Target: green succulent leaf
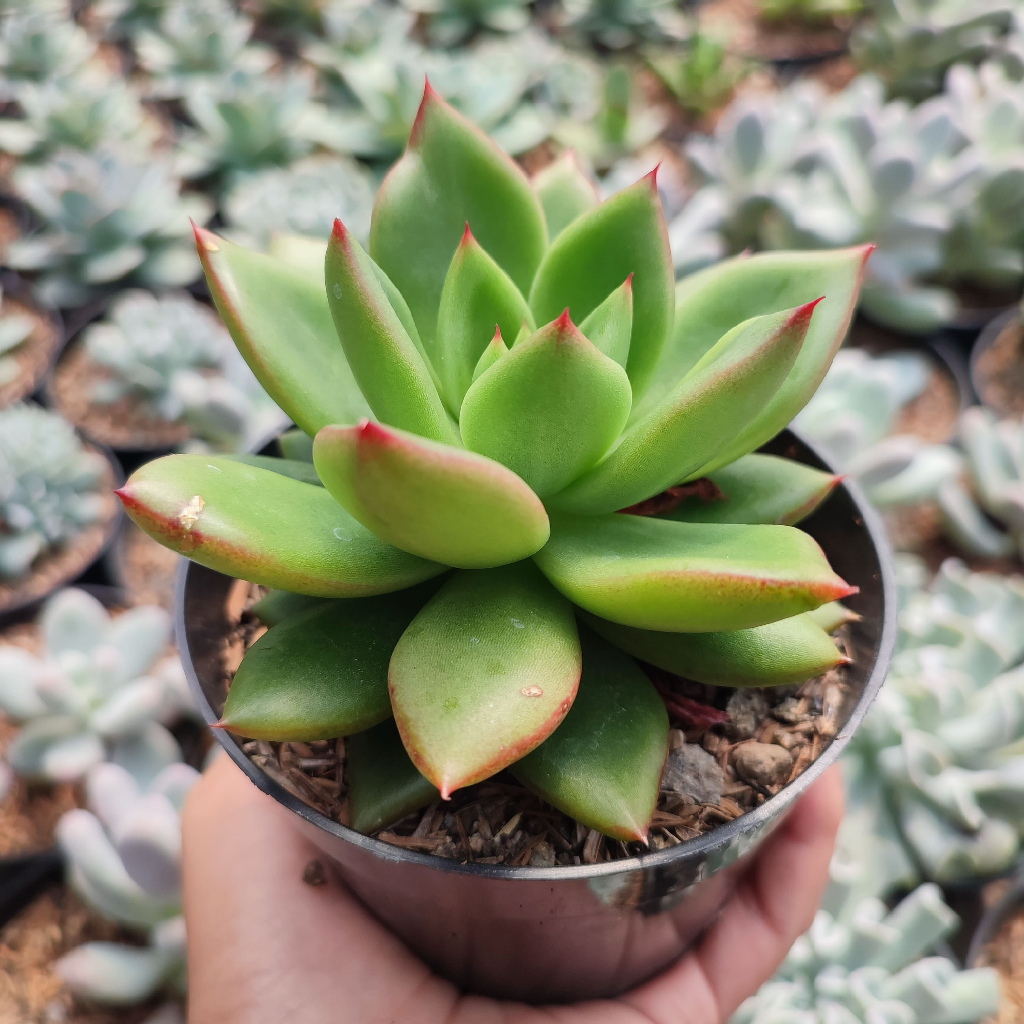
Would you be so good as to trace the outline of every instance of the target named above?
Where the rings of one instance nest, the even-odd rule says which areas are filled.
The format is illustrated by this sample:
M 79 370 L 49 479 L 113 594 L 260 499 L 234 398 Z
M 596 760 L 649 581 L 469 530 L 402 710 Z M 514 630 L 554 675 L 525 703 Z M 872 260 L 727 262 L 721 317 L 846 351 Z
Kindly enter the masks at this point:
M 252 606 L 250 611 L 261 623 L 269 628 L 285 620 L 313 609 L 322 607 L 326 599 L 291 593 L 283 590 L 271 590 Z
M 473 372 L 473 378 L 474 382 L 503 356 L 509 351 L 503 340 L 499 327 L 495 332 L 494 336 L 480 357 Z M 529 332 L 529 328 L 524 324 L 522 330 Z
M 418 771 L 406 752 L 394 720 L 390 718 L 373 728 L 349 737 L 346 742 L 346 780 L 348 784 L 349 824 L 356 831 L 369 835 L 440 798 L 438 789 Z
M 323 486 L 313 465 L 309 461 L 241 453 L 225 453 L 221 457 L 237 462 L 274 472 L 302 482 L 318 486 Z
M 289 460 L 312 463 L 312 448 L 313 440 L 312 436 L 297 428 L 293 428 L 284 432 L 277 441 L 283 457 Z
M 538 271 L 529 299 L 539 324 L 554 319 L 567 305 L 575 322 L 582 322 L 632 273 L 634 315 L 627 368 L 633 389 L 640 395 L 648 385 L 672 326 L 674 303 L 674 276 L 664 217 L 653 173 L 612 197 L 574 221 L 553 242 Z
M 723 495 L 722 499 L 706 501 L 698 497 L 688 498 L 664 518 L 687 522 L 795 525 L 813 512 L 832 492 L 842 478 L 789 459 L 765 454 L 750 454 L 710 474 L 709 478 Z
M 319 597 L 360 597 L 397 591 L 445 572 L 444 566 L 418 558 L 379 539 L 348 514 L 325 489 L 218 456 L 185 454 L 161 457 L 138 468 L 118 493 L 132 521 L 164 546 L 214 570 L 272 588 Z
M 611 621 L 644 629 L 677 632 L 701 632 L 743 629 L 789 617 L 856 592 L 831 570 L 820 548 L 809 535 L 789 526 L 693 524 L 618 514 L 584 518 L 561 514 L 551 514 L 551 540 L 533 558 L 556 588 L 581 608 Z
M 606 513 L 629 507 L 683 480 L 711 459 L 756 417 L 787 377 L 802 346 L 816 304 L 812 302 L 796 309 L 754 318 L 730 330 L 657 409 L 630 427 L 606 459 L 552 500 L 557 507 L 577 513 Z
M 583 670 L 576 698 L 564 721 L 547 740 L 511 767 L 512 773 L 533 792 L 580 823 L 617 839 L 646 841 L 647 832 L 658 798 L 660 781 L 668 750 L 669 721 L 663 700 L 634 661 L 586 630 L 582 632 Z
M 628 361 L 633 318 L 632 273 L 622 285 L 616 289 L 584 320 L 580 330 L 601 352 L 625 368 Z
M 388 424 L 447 444 L 460 444 L 458 433 L 446 412 L 425 359 L 394 308 L 380 279 L 379 270 L 340 221 L 336 220 L 327 250 L 325 269 L 328 302 L 335 326 L 354 376 L 375 415 Z
M 581 654 L 572 606 L 548 584 L 532 563 L 525 561 L 500 568 L 457 572 L 417 616 L 399 642 L 392 656 L 389 679 L 395 718 L 405 746 L 417 768 L 448 798 L 455 789 L 482 781 L 521 758 L 548 737 L 566 715 L 575 695 L 581 671 Z
M 305 741 L 331 739 L 362 731 L 392 717 L 387 683 L 389 662 L 396 644 L 426 599 L 427 593 L 418 588 L 380 597 L 326 602 L 273 626 L 248 649 L 232 681 L 219 725 L 246 737 L 278 741 Z
M 480 244 L 526 296 L 547 244 L 543 211 L 523 172 L 473 125 L 440 98 L 428 84 L 404 155 L 391 170 L 379 191 L 371 221 L 370 253 L 408 302 L 423 342 L 428 346 L 434 337 L 444 279 L 467 222 L 471 224 Z
M 873 247 L 862 246 L 843 250 L 804 252 L 774 252 L 729 260 L 682 280 L 677 287 L 675 322 L 651 386 L 632 418 L 640 419 L 663 400 L 724 334 L 746 319 L 771 311 L 795 307 L 825 295 L 816 312 L 799 356 L 787 380 L 757 418 L 698 475 L 703 475 L 757 448 L 785 427 L 815 392 L 845 336 L 855 307 L 866 261 Z
M 536 174 L 530 182 L 540 201 L 545 217 L 549 240 L 554 240 L 567 226 L 598 205 L 600 201 L 597 189 L 581 168 L 574 152 L 569 150 Z
M 511 279 L 481 247 L 473 236 L 468 222 L 463 238 L 451 262 L 440 298 L 436 335 L 431 351 L 431 360 L 441 384 L 441 391 L 449 410 L 457 417 L 466 393 L 473 380 L 473 371 L 495 332 L 495 327 L 511 338 L 524 322 L 533 327 L 533 318 L 526 300 Z
M 585 620 L 611 643 L 637 658 L 674 674 L 706 684 L 733 687 L 758 687 L 797 684 L 820 675 L 837 665 L 848 662 L 825 631 L 811 618 L 813 611 L 748 629 L 721 632 L 677 633 L 639 629 L 589 616 Z
M 524 321 L 521 326 L 512 343 L 512 347 L 515 347 L 532 336 L 535 331 Z
M 544 545 L 550 532 L 544 506 L 523 480 L 503 465 L 473 452 L 429 441 L 406 432 L 366 421 L 354 427 L 326 427 L 318 433 L 314 446 L 315 466 L 329 492 L 360 522 L 381 539 L 419 556 L 464 568 L 487 568 L 527 558 Z
M 818 608 L 806 613 L 815 623 L 827 633 L 833 633 L 842 626 L 860 620 L 862 616 L 838 602 L 834 601 L 823 605 Z
M 626 371 L 602 353 L 581 334 L 566 313 L 515 346 L 470 387 L 461 410 L 460 426 L 466 446 L 507 466 L 525 480 L 541 498 L 558 491 L 598 461 L 616 440 L 629 414 L 631 391 Z
M 311 436 L 327 423 L 352 423 L 371 415 L 338 341 L 320 276 L 312 279 L 267 256 L 237 246 L 200 227 L 195 227 L 198 251 L 214 303 L 235 344 L 266 391 L 299 427 Z

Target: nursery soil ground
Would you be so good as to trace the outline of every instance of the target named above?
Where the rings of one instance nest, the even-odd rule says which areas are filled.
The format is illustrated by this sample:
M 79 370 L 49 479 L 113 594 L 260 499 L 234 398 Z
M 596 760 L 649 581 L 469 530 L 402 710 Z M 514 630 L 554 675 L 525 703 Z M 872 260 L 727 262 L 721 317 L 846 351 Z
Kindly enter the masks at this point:
M 993 940 L 985 949 L 980 964 L 994 966 L 1000 974 L 1002 994 L 998 1015 L 989 1019 L 989 1024 L 1020 1024 L 1024 1019 L 1024 912 L 1019 912 L 1005 921 Z M 1002 882 L 987 886 L 985 892 L 985 902 L 989 902 L 990 894 L 1000 894 L 1008 887 L 1008 883 Z
M 1019 319 L 1014 319 L 998 334 L 989 347 L 978 356 L 974 368 L 974 382 L 983 403 L 1002 417 L 1020 417 L 1024 412 L 1024 326 Z
M 650 833 L 650 849 L 660 850 L 696 837 L 755 808 L 805 771 L 826 747 L 842 723 L 849 693 L 843 666 L 798 686 L 737 690 L 689 682 L 647 666 L 646 670 L 666 699 L 671 724 L 669 766 L 679 756 L 698 763 L 704 782 L 713 776 L 717 797 L 702 785 L 671 786 L 667 769 Z M 552 866 L 619 860 L 645 852 L 643 843 L 611 840 L 553 808 L 504 772 L 484 782 L 458 791 L 448 803 L 438 802 L 387 827 L 376 837 L 399 846 L 466 862 L 520 866 Z M 334 820 L 347 824 L 344 740 L 277 743 L 249 740 L 243 747 L 252 760 L 290 792 Z M 225 639 L 223 660 L 226 689 L 246 650 L 265 630 L 247 610 L 264 592 L 258 587 L 238 582 L 229 597 L 227 616 L 237 626 Z M 846 643 L 840 630 L 839 645 Z
M 61 342 L 61 334 L 53 320 L 33 307 L 5 293 L 0 310 L 4 315 L 11 314 L 29 316 L 34 323 L 33 332 L 17 347 L 5 356 L 17 362 L 18 372 L 10 382 L 0 388 L 0 408 L 17 402 L 34 392 L 42 380 L 56 355 Z
M 106 544 L 112 524 L 119 514 L 120 505 L 112 490 L 115 486 L 113 467 L 104 459 L 107 469 L 98 491 L 102 499 L 102 515 L 98 522 L 84 529 L 69 543 L 37 559 L 28 577 L 14 583 L 0 583 L 0 614 L 22 604 L 40 599 L 59 586 L 75 578 L 97 559 Z
M 760 18 L 758 0 L 712 0 L 699 6 L 700 28 L 715 30 L 724 38 L 729 48 L 734 52 L 766 60 L 794 60 L 834 54 L 845 49 L 849 25 L 845 22 L 825 23 L 819 28 L 792 21 L 771 22 Z
M 22 233 L 17 216 L 14 211 L 7 207 L 0 207 L 0 264 L 5 263 L 6 249 L 11 242 L 21 237 Z
M 181 557 L 152 539 L 130 521 L 126 521 L 117 542 L 117 570 L 120 577 L 118 581 L 126 590 L 132 604 L 153 604 L 160 605 L 174 613 L 176 583 Z
M 136 397 L 127 396 L 109 404 L 96 404 L 91 397 L 96 386 L 112 377 L 111 372 L 92 361 L 81 342 L 73 342 L 58 361 L 53 373 L 50 388 L 52 400 L 61 413 L 93 440 L 116 449 L 129 450 L 173 448 L 189 438 L 189 428 L 183 424 L 166 422 L 146 409 L 145 404 Z

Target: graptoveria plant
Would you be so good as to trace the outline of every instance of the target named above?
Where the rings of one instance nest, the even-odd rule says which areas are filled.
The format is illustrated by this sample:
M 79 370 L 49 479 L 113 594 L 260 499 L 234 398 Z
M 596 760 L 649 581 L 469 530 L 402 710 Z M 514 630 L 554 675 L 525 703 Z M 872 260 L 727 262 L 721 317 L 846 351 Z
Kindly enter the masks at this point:
M 653 173 L 601 204 L 570 160 L 535 193 L 520 169 L 428 87 L 406 152 L 382 185 L 373 214 L 368 252 L 336 221 L 325 258 L 325 283 L 197 230 L 211 292 L 237 344 L 272 397 L 310 437 L 318 488 L 301 462 L 258 465 L 205 456 L 168 456 L 138 470 L 119 493 L 132 518 L 153 537 L 202 564 L 266 586 L 336 600 L 284 618 L 249 650 L 232 684 L 222 726 L 253 738 L 309 740 L 357 733 L 392 717 L 415 767 L 445 796 L 510 766 L 520 780 L 584 824 L 623 839 L 644 838 L 655 803 L 669 732 L 663 702 L 634 661 L 576 623 L 576 616 L 632 654 L 728 685 L 811 678 L 844 660 L 828 637 L 805 613 L 852 592 L 809 536 L 791 526 L 832 490 L 834 477 L 781 459 L 749 454 L 779 431 L 813 393 L 847 328 L 868 249 L 728 261 L 676 287 Z M 683 501 L 660 517 L 616 514 L 681 483 L 709 476 L 726 498 L 709 504 Z M 353 781 L 374 755 L 368 740 L 346 756 Z M 567 225 L 549 244 L 543 204 Z

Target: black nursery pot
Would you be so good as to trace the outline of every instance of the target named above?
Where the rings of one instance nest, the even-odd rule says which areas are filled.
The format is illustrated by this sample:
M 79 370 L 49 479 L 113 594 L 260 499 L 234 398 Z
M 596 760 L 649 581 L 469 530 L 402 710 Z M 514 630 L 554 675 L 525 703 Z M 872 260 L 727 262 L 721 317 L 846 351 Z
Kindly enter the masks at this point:
M 322 815 L 281 787 L 250 761 L 233 735 L 217 728 L 216 737 L 254 784 L 294 813 L 295 824 L 336 866 L 340 877 L 371 912 L 431 966 L 466 991 L 538 1003 L 614 996 L 668 968 L 700 935 L 756 861 L 758 848 L 800 796 L 837 758 L 858 727 L 885 678 L 895 636 L 896 608 L 889 550 L 880 521 L 854 485 L 844 484 L 803 527 L 822 545 L 836 571 L 861 591 L 847 603 L 863 616 L 852 628 L 853 664 L 849 669 L 850 694 L 840 731 L 806 772 L 761 806 L 704 835 L 660 851 L 617 862 L 541 868 L 465 864 L 399 848 L 361 834 Z M 187 562 L 179 579 L 177 626 L 179 648 L 194 696 L 208 723 L 218 720 L 226 694 L 220 663 L 230 577 Z M 764 449 L 822 468 L 829 466 L 809 445 L 787 430 Z

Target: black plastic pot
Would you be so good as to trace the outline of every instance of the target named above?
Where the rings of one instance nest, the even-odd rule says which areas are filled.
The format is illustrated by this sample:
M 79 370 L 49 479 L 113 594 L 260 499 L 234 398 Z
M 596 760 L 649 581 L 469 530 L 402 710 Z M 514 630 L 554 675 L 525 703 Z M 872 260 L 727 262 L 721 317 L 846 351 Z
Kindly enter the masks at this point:
M 979 401 L 999 417 L 1015 415 L 1014 410 L 992 402 L 990 395 L 986 395 L 987 389 L 978 379 L 978 364 L 983 354 L 989 350 L 999 336 L 1016 321 L 1020 321 L 1022 314 L 1019 306 L 1014 306 L 1003 311 L 989 321 L 979 335 L 971 351 L 970 362 L 970 376 L 973 389 Z
M 294 813 L 295 825 L 336 864 L 342 880 L 373 913 L 430 965 L 467 991 L 539 1003 L 615 995 L 641 982 L 673 963 L 701 934 L 754 863 L 758 846 L 781 821 L 795 800 L 833 763 L 858 727 L 885 678 L 896 632 L 896 608 L 889 550 L 880 521 L 853 484 L 846 483 L 803 527 L 822 544 L 838 574 L 862 589 L 848 604 L 863 616 L 852 632 L 851 694 L 842 727 L 818 760 L 790 785 L 756 809 L 711 832 L 668 849 L 617 862 L 548 868 L 469 865 L 402 849 L 358 833 L 325 817 L 278 785 L 250 761 L 234 736 L 218 728 L 216 737 L 252 782 Z M 226 691 L 220 663 L 230 577 L 187 562 L 179 580 L 177 627 L 179 651 L 198 706 L 209 723 L 218 720 Z M 824 468 L 828 465 L 809 445 L 787 430 L 764 449 Z

